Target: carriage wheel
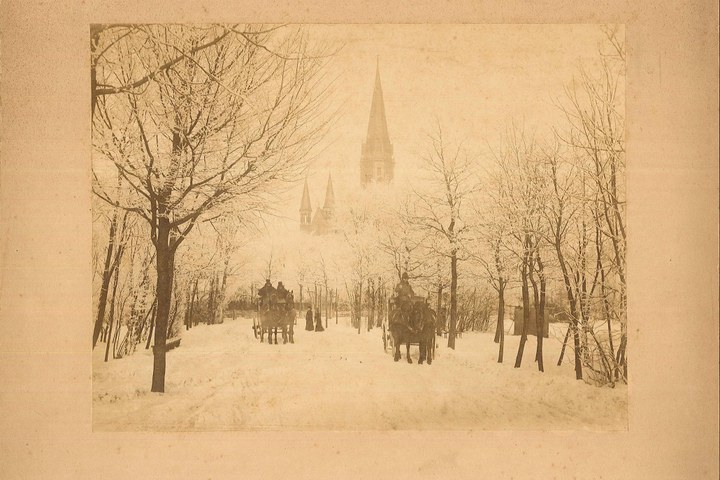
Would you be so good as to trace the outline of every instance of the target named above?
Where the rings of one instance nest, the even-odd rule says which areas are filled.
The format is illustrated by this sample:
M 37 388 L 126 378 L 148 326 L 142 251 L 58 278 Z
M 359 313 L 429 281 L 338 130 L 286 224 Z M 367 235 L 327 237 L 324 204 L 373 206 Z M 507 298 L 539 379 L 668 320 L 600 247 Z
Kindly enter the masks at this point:
M 256 318 L 253 318 L 253 330 L 255 338 L 258 339 L 258 329 L 259 327 L 256 321 Z

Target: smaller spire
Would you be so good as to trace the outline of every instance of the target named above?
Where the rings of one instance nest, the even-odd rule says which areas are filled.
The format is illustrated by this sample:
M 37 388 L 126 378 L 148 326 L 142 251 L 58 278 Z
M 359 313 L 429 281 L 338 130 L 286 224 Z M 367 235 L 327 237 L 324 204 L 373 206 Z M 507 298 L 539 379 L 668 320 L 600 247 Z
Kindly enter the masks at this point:
M 327 210 L 332 210 L 334 207 L 334 192 L 333 190 L 331 174 L 329 174 L 324 205 L 323 208 Z
M 306 176 L 300 209 L 300 212 L 311 212 L 311 205 L 310 201 L 308 185 Z

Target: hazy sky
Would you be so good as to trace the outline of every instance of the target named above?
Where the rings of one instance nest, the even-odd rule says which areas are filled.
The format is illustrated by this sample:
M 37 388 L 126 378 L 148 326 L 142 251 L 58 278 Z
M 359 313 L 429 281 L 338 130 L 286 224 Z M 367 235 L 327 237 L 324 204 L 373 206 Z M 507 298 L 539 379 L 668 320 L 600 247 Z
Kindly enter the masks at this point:
M 331 76 L 337 78 L 332 101 L 341 113 L 325 141 L 326 147 L 311 165 L 308 176 L 313 210 L 323 202 L 328 172 L 332 172 L 338 202 L 342 202 L 342 191 L 359 187 L 359 162 L 361 145 L 366 132 L 378 58 L 379 62 L 390 136 L 396 160 L 396 182 L 412 179 L 420 152 L 425 151 L 427 133 L 433 129 L 437 117 L 447 135 L 461 141 L 471 151 L 482 157 L 487 143 L 496 145 L 508 121 L 514 118 L 540 130 L 563 120 L 552 100 L 562 96 L 564 85 L 570 81 L 581 62 L 590 64 L 598 59 L 598 46 L 603 37 L 600 27 L 596 25 L 316 25 L 308 27 L 312 39 L 336 42 L 345 46 L 329 64 Z M 290 192 L 284 211 L 291 219 L 297 220 L 302 188 L 301 183 Z
M 462 142 L 481 165 L 489 161 L 488 145 L 497 146 L 509 121 L 523 122 L 528 130 L 536 129 L 539 135 L 563 121 L 563 116 L 552 102 L 563 96 L 563 90 L 581 65 L 591 66 L 599 60 L 598 50 L 604 35 L 599 25 L 317 25 L 307 27 L 312 38 L 345 44 L 328 67 L 336 82 L 331 102 L 339 111 L 339 117 L 324 140 L 324 149 L 309 167 L 308 180 L 313 211 L 323 204 L 328 174 L 332 172 L 337 209 L 348 208 L 353 191 L 360 188 L 359 169 L 361 146 L 366 134 L 374 85 L 377 58 L 379 62 L 390 139 L 393 144 L 396 166 L 394 186 L 409 181 L 418 187 L 418 155 L 427 150 L 427 135 L 434 127 L 436 118 L 441 122 L 445 136 Z M 265 222 L 267 233 L 253 238 L 244 257 L 237 262 L 258 281 L 271 254 L 274 260 L 274 275 L 290 285 L 295 281 L 297 257 L 317 257 L 319 251 L 332 248 L 327 239 L 299 235 L 299 211 L 303 180 L 286 192 L 284 204 L 275 206 L 281 217 L 269 216 Z

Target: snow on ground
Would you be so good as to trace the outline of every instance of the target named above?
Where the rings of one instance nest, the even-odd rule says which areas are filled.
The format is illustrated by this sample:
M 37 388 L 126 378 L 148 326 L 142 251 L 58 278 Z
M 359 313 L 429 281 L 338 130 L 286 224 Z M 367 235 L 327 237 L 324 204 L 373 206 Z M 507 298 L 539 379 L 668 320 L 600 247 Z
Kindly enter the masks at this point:
M 93 430 L 258 430 L 303 429 L 341 430 L 424 429 L 447 430 L 457 429 L 530 430 L 562 429 L 623 430 L 627 428 L 627 387 L 597 388 L 575 380 L 571 357 L 557 368 L 562 335 L 559 326 L 544 343 L 545 373 L 539 373 L 534 362 L 535 338 L 529 336 L 521 369 L 513 368 L 519 337 L 506 335 L 505 362 L 497 364 L 497 347 L 491 334 L 467 333 L 457 340 L 456 350 L 447 349 L 447 339 L 439 339 L 433 365 L 417 365 L 417 347 L 410 348 L 414 364 L 405 362 L 405 348 L 400 349 L 404 357 L 397 363 L 383 349 L 380 328 L 358 334 L 342 317 L 338 326 L 332 320 L 326 332 L 305 332 L 303 319 L 299 319 L 294 344 L 268 345 L 253 338 L 252 320 L 243 318 L 212 326 L 200 325 L 183 333 L 182 345 L 167 354 L 166 394 L 149 393 L 153 360 L 150 351 L 142 349 L 128 357 L 103 363 L 104 347 L 93 352 Z

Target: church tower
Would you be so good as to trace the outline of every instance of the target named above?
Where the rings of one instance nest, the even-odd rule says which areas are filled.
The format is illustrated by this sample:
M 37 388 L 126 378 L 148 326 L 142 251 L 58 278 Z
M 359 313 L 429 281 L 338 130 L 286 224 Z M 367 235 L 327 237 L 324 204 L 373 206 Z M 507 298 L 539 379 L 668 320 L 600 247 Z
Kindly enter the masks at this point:
M 310 200 L 307 178 L 306 178 L 301 202 L 300 211 L 300 225 L 302 230 L 307 231 L 311 231 L 311 218 L 312 210 Z
M 328 176 L 328 181 L 326 189 L 326 194 L 324 203 L 323 208 L 326 212 L 329 218 L 333 218 L 334 214 L 335 201 L 331 173 Z
M 378 61 L 374 89 L 366 138 L 362 146 L 360 167 L 361 179 L 361 185 L 365 186 L 369 183 L 388 183 L 393 180 L 394 170 L 393 148 L 389 138 Z
M 335 223 L 335 207 L 336 205 L 331 173 L 329 174 L 327 184 L 325 197 L 323 206 L 316 209 L 314 215 L 311 207 L 308 183 L 306 178 L 303 191 L 300 208 L 300 227 L 302 231 L 318 235 L 325 235 L 335 233 L 339 230 Z
M 336 231 L 334 218 L 335 210 L 335 201 L 331 175 L 329 175 L 323 207 L 318 209 L 315 213 L 312 223 L 312 230 L 315 235 L 324 235 L 332 233 Z

